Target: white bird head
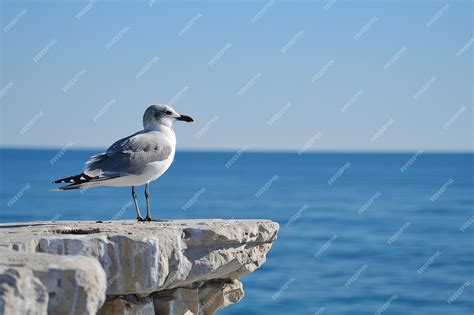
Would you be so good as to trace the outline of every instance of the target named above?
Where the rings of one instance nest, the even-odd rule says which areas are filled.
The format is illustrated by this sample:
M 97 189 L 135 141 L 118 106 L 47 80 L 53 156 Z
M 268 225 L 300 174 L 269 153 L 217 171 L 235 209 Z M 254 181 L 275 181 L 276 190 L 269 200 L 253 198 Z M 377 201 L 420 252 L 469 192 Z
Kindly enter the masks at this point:
M 154 129 L 158 126 L 163 125 L 171 127 L 173 122 L 177 120 L 180 121 L 190 122 L 194 122 L 193 118 L 189 116 L 178 114 L 174 109 L 167 105 L 150 105 L 146 110 L 143 116 L 143 125 L 145 129 Z

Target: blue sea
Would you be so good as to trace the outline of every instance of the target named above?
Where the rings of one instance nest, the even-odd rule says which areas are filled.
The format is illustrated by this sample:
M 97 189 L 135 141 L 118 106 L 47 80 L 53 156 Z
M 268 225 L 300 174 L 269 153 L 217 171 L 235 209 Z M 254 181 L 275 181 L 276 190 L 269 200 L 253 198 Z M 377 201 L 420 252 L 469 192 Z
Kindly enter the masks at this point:
M 474 154 L 434 154 L 418 152 L 390 154 L 342 153 L 312 153 L 178 152 L 174 163 L 167 173 L 151 186 L 153 215 L 161 219 L 209 218 L 238 219 L 264 218 L 280 222 L 281 229 L 264 265 L 255 272 L 243 278 L 245 297 L 241 302 L 222 310 L 225 314 L 474 314 Z M 130 188 L 96 188 L 84 191 L 51 191 L 51 180 L 81 172 L 86 158 L 99 151 L 1 149 L 1 191 L 0 222 L 44 220 L 109 220 L 131 201 Z M 135 219 L 134 207 L 128 207 L 121 219 Z M 140 187 L 141 206 L 144 210 L 144 198 Z

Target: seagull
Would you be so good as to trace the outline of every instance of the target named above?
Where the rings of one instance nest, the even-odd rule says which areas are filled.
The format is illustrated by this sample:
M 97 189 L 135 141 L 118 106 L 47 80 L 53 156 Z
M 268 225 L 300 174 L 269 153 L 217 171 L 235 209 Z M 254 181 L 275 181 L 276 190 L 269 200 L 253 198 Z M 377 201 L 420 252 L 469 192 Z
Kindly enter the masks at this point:
M 152 221 L 150 211 L 149 194 L 149 184 L 165 173 L 174 160 L 176 145 L 176 138 L 172 126 L 174 121 L 194 122 L 194 119 L 189 116 L 178 114 L 174 109 L 167 105 L 152 105 L 147 108 L 143 116 L 143 130 L 121 139 L 112 144 L 105 153 L 94 155 L 86 162 L 84 172 L 78 175 L 68 177 L 57 180 L 52 183 L 69 183 L 69 185 L 58 187 L 54 190 L 69 190 L 81 188 L 85 189 L 100 186 L 127 187 L 131 186 L 133 199 L 138 221 Z M 144 219 L 139 208 L 135 186 L 145 185 L 144 192 L 146 200 L 147 213 Z

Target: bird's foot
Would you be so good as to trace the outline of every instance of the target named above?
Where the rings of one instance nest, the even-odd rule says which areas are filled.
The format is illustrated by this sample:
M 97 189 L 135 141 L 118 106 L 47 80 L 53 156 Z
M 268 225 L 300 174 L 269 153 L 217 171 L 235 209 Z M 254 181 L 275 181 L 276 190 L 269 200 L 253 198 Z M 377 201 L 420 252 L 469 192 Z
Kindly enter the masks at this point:
M 148 216 L 144 218 L 138 217 L 137 216 L 137 221 L 140 222 L 150 222 L 154 221 L 156 222 L 160 220 L 156 219 L 152 219 L 152 218 Z

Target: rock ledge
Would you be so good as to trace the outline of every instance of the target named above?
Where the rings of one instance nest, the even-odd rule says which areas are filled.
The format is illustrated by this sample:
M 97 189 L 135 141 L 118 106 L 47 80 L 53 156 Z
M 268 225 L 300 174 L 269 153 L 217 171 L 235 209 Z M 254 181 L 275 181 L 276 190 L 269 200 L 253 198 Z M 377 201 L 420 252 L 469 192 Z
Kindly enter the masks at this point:
M 242 299 L 244 292 L 238 278 L 253 271 L 263 264 L 280 227 L 277 223 L 265 220 L 178 220 L 146 223 L 131 221 L 86 222 L 67 221 L 0 224 L 0 314 L 96 314 L 211 314 Z

